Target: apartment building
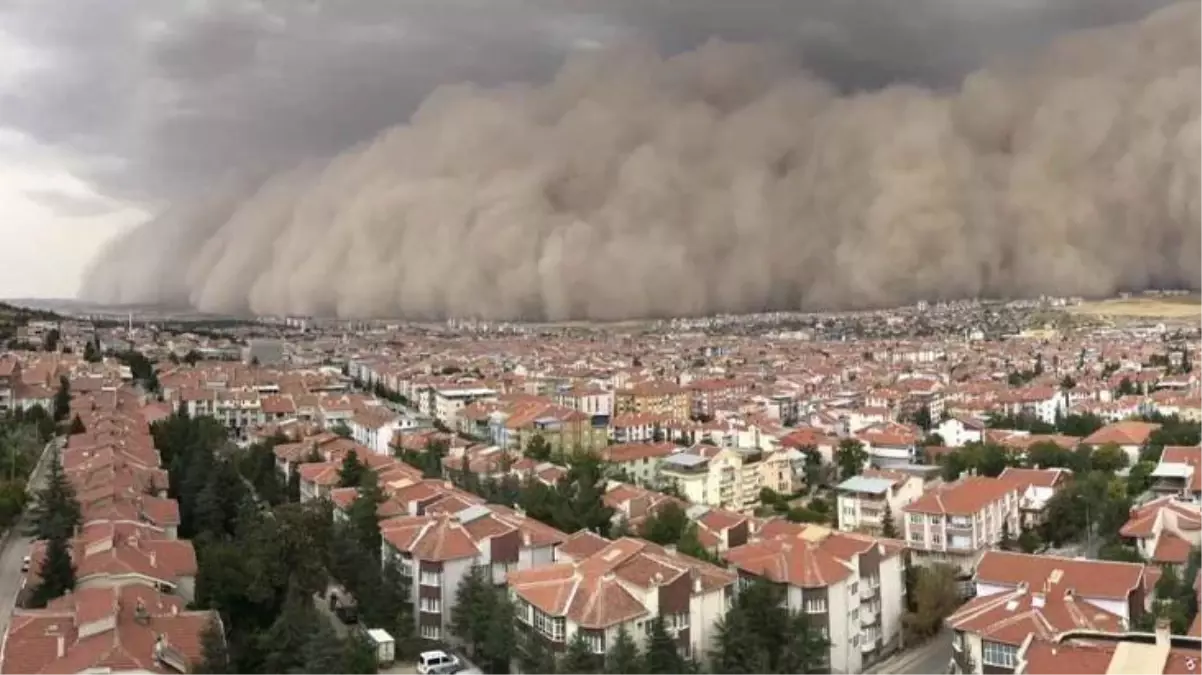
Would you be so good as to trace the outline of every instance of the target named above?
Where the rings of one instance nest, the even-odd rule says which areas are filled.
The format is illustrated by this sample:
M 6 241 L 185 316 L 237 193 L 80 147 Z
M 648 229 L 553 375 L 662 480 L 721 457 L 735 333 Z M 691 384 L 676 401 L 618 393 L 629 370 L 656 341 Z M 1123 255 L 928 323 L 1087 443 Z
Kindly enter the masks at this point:
M 1014 673 L 1022 646 L 1030 636 L 1046 641 L 1066 631 L 1083 630 L 1120 634 L 1144 613 L 1146 604 L 1147 568 L 1141 564 L 1125 563 L 988 551 L 981 558 L 974 580 L 975 596 L 948 618 L 946 623 L 953 631 L 953 663 L 957 673 Z
M 516 605 L 518 627 L 542 638 L 553 651 L 563 651 L 579 632 L 595 654 L 605 654 L 622 628 L 638 642 L 643 643 L 654 619 L 661 618 L 682 655 L 704 661 L 713 644 L 715 622 L 722 617 L 733 601 L 735 573 L 643 540 L 626 537 L 591 552 L 597 542 L 586 538 L 577 546 L 579 558 L 565 557 L 565 561 L 509 574 L 508 586 Z
M 903 508 L 905 539 L 916 563 L 943 562 L 956 566 L 963 575 L 971 575 L 983 552 L 1001 542 L 1003 526 L 1008 526 L 1011 536 L 1017 536 L 1019 529 L 1019 502 L 1018 487 L 1012 482 L 989 477 L 969 476 L 955 482 L 929 489 L 920 497 Z
M 681 451 L 681 448 L 673 443 L 635 442 L 607 446 L 599 451 L 600 458 L 612 469 L 623 474 L 630 480 L 640 485 L 649 486 L 658 486 L 660 464 L 663 459 Z
M 868 457 L 868 463 L 872 466 L 885 469 L 898 468 L 912 465 L 917 455 L 918 443 L 921 439 L 919 429 L 895 422 L 887 421 L 873 424 L 856 432 L 853 437 L 861 442 Z
M 870 469 L 837 485 L 837 501 L 839 529 L 846 531 L 858 531 L 880 535 L 886 512 L 890 513 L 898 535 L 903 531 L 900 523 L 904 507 L 916 500 L 923 494 L 924 482 L 921 477 L 897 471 L 875 470 Z
M 394 437 L 399 433 L 417 427 L 416 422 L 409 418 L 384 406 L 377 406 L 354 413 L 347 424 L 355 441 L 367 447 L 377 454 L 389 455 Z
M 691 404 L 691 397 L 688 390 L 672 382 L 658 381 L 648 381 L 615 391 L 614 406 L 615 415 L 638 413 L 646 413 L 659 414 L 678 421 L 685 421 L 690 418 Z
M 430 390 L 433 404 L 431 411 L 436 418 L 448 426 L 454 428 L 459 411 L 471 403 L 479 401 L 495 400 L 497 393 L 494 389 L 483 387 L 444 387 Z
M 939 423 L 934 430 L 944 441 L 944 445 L 948 447 L 961 447 L 969 443 L 979 443 L 983 441 L 986 425 L 982 420 L 966 415 L 954 415 Z
M 608 391 L 596 386 L 579 386 L 559 390 L 554 397 L 554 401 L 559 405 L 565 406 L 593 417 L 601 416 L 606 417 L 612 416 L 614 411 L 614 395 L 612 391 Z
M 14 399 L 18 388 L 21 383 L 21 373 L 20 364 L 14 356 L 0 356 L 0 414 L 14 408 Z
M 695 380 L 687 384 L 686 389 L 690 397 L 691 409 L 691 414 L 695 416 L 712 416 L 717 410 L 735 408 L 743 402 L 752 389 L 751 382 L 741 379 L 711 379 Z
M 826 665 L 830 672 L 858 673 L 899 647 L 905 604 L 903 546 L 898 542 L 856 534 L 839 532 L 815 525 L 803 525 L 776 520 L 766 523 L 752 541 L 724 552 L 724 557 L 742 578 L 764 580 L 787 587 L 786 601 L 790 610 L 805 613 L 812 624 L 818 627 L 831 643 Z
M 698 445 L 662 459 L 660 463 L 660 475 L 663 481 L 675 485 L 683 497 L 691 503 L 708 505 L 740 512 L 750 512 L 759 506 L 760 491 L 764 484 L 764 476 L 761 465 L 765 455 L 762 450 L 743 448 L 721 448 L 705 445 Z
M 512 510 L 495 505 L 465 504 L 449 488 L 441 497 L 413 510 L 418 512 L 381 521 L 383 562 L 396 564 L 403 575 L 413 580 L 410 586 L 419 635 L 428 640 L 450 640 L 449 626 L 459 586 L 473 567 L 483 567 L 494 583 L 503 584 L 508 577 L 521 571 L 545 566 L 553 562 L 553 549 L 567 538 L 562 532 Z
M 492 412 L 489 424 L 492 434 L 492 442 L 503 448 L 524 449 L 536 435 L 541 437 L 554 452 L 572 453 L 576 451 L 596 451 L 608 445 L 609 433 L 607 418 L 591 416 L 579 411 L 542 400 L 537 399 L 517 402 L 510 407 Z

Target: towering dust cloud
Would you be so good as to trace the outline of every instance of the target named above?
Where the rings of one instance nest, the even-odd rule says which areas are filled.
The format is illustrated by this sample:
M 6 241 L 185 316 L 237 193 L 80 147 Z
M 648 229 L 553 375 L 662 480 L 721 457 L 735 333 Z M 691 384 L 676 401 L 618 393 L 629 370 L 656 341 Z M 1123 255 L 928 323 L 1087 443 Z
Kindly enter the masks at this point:
M 1163 10 L 1138 23 L 1065 36 L 1032 63 L 972 73 L 957 91 L 941 93 L 905 85 L 843 97 L 767 48 L 714 43 L 688 54 L 662 60 L 650 50 L 628 49 L 572 57 L 550 85 L 487 90 L 457 85 L 435 91 L 409 121 L 332 160 L 268 178 L 257 185 L 222 189 L 201 202 L 178 207 L 110 244 L 87 275 L 83 295 L 104 302 L 183 302 L 205 311 L 370 316 L 599 319 L 787 309 L 854 308 L 973 296 L 1092 295 L 1156 285 L 1198 288 L 1200 272 L 1200 4 L 1191 2 Z

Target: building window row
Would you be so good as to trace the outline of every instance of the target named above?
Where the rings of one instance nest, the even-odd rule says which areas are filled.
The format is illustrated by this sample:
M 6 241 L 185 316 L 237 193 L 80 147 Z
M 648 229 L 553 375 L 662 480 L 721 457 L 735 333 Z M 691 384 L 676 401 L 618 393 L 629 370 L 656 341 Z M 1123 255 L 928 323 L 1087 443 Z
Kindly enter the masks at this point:
M 558 642 L 565 642 L 565 619 L 561 617 L 554 617 L 547 614 L 536 608 L 532 608 L 533 612 L 533 625 L 535 629 L 553 641 Z
M 983 662 L 987 665 L 1010 668 L 1012 668 L 1016 665 L 1018 647 L 994 642 L 983 641 L 982 645 L 983 653 Z

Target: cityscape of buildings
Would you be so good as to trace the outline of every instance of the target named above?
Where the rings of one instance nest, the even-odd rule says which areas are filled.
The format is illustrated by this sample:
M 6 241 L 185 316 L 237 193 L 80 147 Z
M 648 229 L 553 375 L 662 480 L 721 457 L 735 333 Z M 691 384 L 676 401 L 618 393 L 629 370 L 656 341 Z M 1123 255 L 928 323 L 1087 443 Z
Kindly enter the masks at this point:
M 649 650 L 654 626 L 669 634 L 681 658 L 713 670 L 727 616 L 743 590 L 760 581 L 780 590 L 782 607 L 804 619 L 824 646 L 811 672 L 1195 672 L 1202 631 L 1197 609 L 1202 521 L 1202 379 L 1193 365 L 1201 358 L 1198 325 L 1157 320 L 1054 325 L 1043 320 L 1047 302 L 1012 306 L 945 305 L 839 316 L 752 321 L 586 328 L 421 326 L 291 319 L 194 326 L 62 317 L 26 321 L 0 356 L 0 411 L 11 417 L 55 409 L 62 386 L 70 391 L 69 429 L 47 445 L 35 476 L 51 454 L 74 489 L 82 517 L 69 542 L 75 588 L 35 608 L 48 543 L 9 536 L 4 546 L 26 549 L 1 560 L 25 565 L 0 571 L 15 583 L 15 607 L 6 610 L 0 672 L 192 672 L 203 657 L 203 633 L 222 616 L 197 596 L 203 558 L 182 534 L 178 463 L 165 464 L 153 428 L 177 417 L 214 420 L 225 430 L 234 456 L 269 446 L 273 470 L 298 504 L 328 503 L 333 523 L 350 523 L 365 487 L 347 484 L 348 463 L 372 474 L 380 494 L 378 563 L 400 570 L 416 636 L 430 646 L 464 649 L 455 616 L 461 588 L 477 572 L 511 598 L 518 627 L 561 656 L 579 639 L 600 659 L 625 635 Z M 612 516 L 602 529 L 560 530 L 555 520 L 484 493 L 481 484 L 564 489 L 585 457 L 601 464 L 598 498 Z M 942 570 L 956 593 L 925 634 L 914 626 L 929 588 L 916 570 Z M 669 512 L 686 518 L 689 542 L 652 540 Z M 1117 516 L 1104 497 L 1071 511 L 1096 483 L 1122 492 Z M 983 316 L 1010 316 L 1005 328 L 982 328 Z M 940 337 L 922 329 L 933 323 L 955 326 Z M 837 324 L 840 337 L 817 335 Z

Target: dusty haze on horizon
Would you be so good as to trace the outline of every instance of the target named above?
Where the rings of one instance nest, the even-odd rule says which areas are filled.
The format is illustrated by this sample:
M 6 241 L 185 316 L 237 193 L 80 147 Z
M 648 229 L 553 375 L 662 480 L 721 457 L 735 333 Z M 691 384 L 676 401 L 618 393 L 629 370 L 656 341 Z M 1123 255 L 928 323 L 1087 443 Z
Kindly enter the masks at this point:
M 1067 34 L 1027 61 L 975 71 L 955 90 L 937 92 L 909 84 L 845 96 L 769 46 L 718 43 L 666 59 L 640 45 L 573 54 L 550 83 L 499 87 L 445 86 L 433 92 L 409 121 L 328 161 L 316 161 L 261 179 L 228 181 L 110 242 L 85 275 L 82 296 L 99 302 L 188 304 L 203 311 L 231 313 L 599 320 L 777 309 L 848 309 L 977 296 L 1099 295 L 1148 286 L 1200 287 L 1200 4 L 1188 1 L 1159 11 L 1140 22 Z

